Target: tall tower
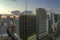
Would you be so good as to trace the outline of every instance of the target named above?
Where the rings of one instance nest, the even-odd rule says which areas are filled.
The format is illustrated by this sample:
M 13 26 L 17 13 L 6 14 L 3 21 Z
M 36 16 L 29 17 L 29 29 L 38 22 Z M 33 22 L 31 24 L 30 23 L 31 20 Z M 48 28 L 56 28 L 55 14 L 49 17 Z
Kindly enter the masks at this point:
M 47 11 L 46 10 L 42 8 L 38 8 L 36 11 L 36 23 L 37 29 L 37 33 L 40 39 L 40 34 L 45 33 L 47 32 Z M 46 34 L 42 35 L 44 36 Z
M 51 14 L 52 25 L 52 29 L 54 30 L 51 31 L 55 32 L 55 23 L 57 23 L 57 13 L 56 15 L 53 11 Z
M 47 14 L 46 10 L 42 8 L 38 8 L 36 11 L 37 16 L 36 14 L 37 20 L 37 21 L 38 33 L 40 33 L 46 31 L 47 21 L 46 23 L 47 18 Z
M 20 38 L 22 38 L 22 40 L 28 40 L 29 38 L 30 37 L 35 34 L 36 34 L 36 16 L 30 15 L 21 15 L 20 18 Z M 34 39 L 35 39 L 35 38 L 34 37 Z M 30 40 L 31 40 L 31 39 L 30 38 Z M 33 39 L 32 38 L 32 40 L 33 40 Z

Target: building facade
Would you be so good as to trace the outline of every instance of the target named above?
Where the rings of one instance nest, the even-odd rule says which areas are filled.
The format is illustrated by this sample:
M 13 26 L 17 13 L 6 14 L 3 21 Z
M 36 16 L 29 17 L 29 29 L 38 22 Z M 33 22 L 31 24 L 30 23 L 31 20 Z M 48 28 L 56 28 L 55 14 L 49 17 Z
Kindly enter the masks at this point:
M 47 11 L 46 10 L 42 8 L 38 8 L 36 11 L 36 23 L 37 33 L 39 38 L 38 39 L 41 37 L 42 37 L 47 33 Z M 44 35 L 42 35 L 43 33 Z M 43 36 L 40 36 L 41 35 Z
M 37 13 L 36 18 L 36 19 L 38 31 L 38 33 L 45 32 L 46 32 L 47 22 L 47 14 L 46 10 L 42 8 L 38 8 L 36 11 L 36 15 Z
M 33 37 L 32 36 L 36 34 L 36 16 L 30 15 L 20 15 L 20 38 L 23 40 L 29 40 L 27 39 L 33 40 L 29 38 Z M 34 37 L 34 39 L 35 39 L 35 38 Z

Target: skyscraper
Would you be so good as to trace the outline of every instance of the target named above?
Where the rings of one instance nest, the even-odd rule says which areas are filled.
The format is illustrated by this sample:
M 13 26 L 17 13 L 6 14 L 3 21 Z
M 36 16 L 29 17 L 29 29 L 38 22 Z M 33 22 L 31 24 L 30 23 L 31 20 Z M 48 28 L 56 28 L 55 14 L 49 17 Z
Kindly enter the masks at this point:
M 58 19 L 57 13 L 56 15 L 53 11 L 51 14 L 52 25 L 52 29 L 54 30 L 51 31 L 55 32 L 55 23 L 57 23 L 57 17 Z
M 37 33 L 40 39 L 40 34 L 43 33 L 47 32 L 47 11 L 46 10 L 42 8 L 38 8 L 36 11 L 36 24 L 37 28 L 36 26 L 37 30 Z M 44 35 L 43 34 L 43 36 L 44 36 Z M 42 37 L 42 36 L 41 35 L 41 37 Z
M 50 18 L 48 21 L 48 33 L 51 34 L 52 32 L 52 20 Z
M 40 33 L 46 31 L 47 21 L 46 22 L 47 18 L 47 14 L 46 10 L 42 8 L 38 8 L 36 11 L 37 16 L 36 14 L 37 20 L 37 25 L 39 29 L 38 33 L 39 32 Z
M 22 38 L 22 40 L 26 40 L 33 35 L 36 34 L 36 16 L 30 15 L 21 15 L 20 18 L 20 38 Z

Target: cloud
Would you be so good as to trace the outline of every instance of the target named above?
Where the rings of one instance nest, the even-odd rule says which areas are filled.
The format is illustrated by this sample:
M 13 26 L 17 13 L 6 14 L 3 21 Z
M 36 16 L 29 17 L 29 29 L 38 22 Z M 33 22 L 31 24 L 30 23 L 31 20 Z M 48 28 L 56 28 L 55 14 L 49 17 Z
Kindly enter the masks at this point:
M 30 15 L 34 12 L 30 11 L 24 11 L 20 14 L 25 15 Z
M 13 14 L 18 15 L 20 14 L 20 11 L 18 10 L 14 10 L 10 12 Z

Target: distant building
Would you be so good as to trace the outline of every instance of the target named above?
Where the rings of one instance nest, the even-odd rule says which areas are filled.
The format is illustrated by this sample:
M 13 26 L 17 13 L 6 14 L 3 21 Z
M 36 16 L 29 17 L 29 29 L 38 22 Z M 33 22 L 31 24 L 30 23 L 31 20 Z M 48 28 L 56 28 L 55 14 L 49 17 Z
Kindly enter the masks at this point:
M 0 16 L 0 30 L 2 30 L 0 33 L 4 32 L 3 33 L 6 33 L 6 31 L 8 28 L 12 26 L 16 26 L 14 27 L 14 30 L 16 32 L 16 28 L 17 26 L 20 23 L 16 22 L 16 20 L 17 18 L 14 17 L 14 18 L 11 18 L 10 16 L 14 16 L 14 15 L 7 15 L 7 14 L 4 15 L 4 14 L 1 14 L 1 16 Z M 18 23 L 18 24 L 15 23 Z M 10 29 L 11 30 L 11 28 Z M 16 25 L 15 24 L 16 24 Z
M 20 11 L 18 10 L 14 10 L 10 12 L 15 15 L 19 15 L 20 13 Z
M 52 25 L 52 21 L 51 17 L 53 17 L 48 15 L 47 26 L 47 30 L 48 34 L 51 34 L 53 31 Z
M 33 12 L 31 11 L 23 11 L 23 13 L 22 11 L 20 15 L 32 15 Z
M 55 26 L 55 22 L 56 24 L 59 19 L 58 15 L 54 13 L 51 13 L 51 14 L 52 26 L 53 32 L 55 32 L 56 27 Z
M 55 32 L 55 14 L 53 13 L 51 13 L 51 17 L 52 23 L 52 28 L 53 30 L 51 31 Z
M 52 26 L 52 20 L 50 18 L 48 21 L 48 33 L 50 34 L 53 32 L 52 29 L 53 31 Z
M 56 14 L 57 18 L 57 22 L 58 20 L 60 23 L 60 14 Z

